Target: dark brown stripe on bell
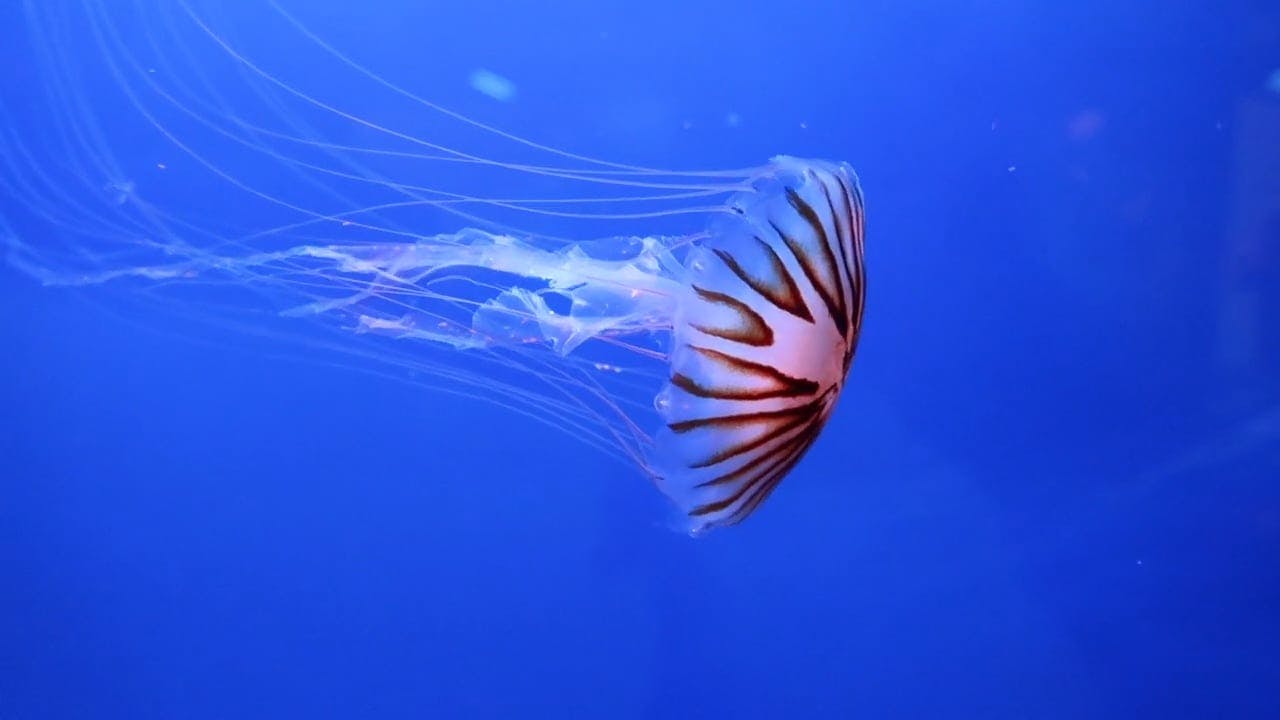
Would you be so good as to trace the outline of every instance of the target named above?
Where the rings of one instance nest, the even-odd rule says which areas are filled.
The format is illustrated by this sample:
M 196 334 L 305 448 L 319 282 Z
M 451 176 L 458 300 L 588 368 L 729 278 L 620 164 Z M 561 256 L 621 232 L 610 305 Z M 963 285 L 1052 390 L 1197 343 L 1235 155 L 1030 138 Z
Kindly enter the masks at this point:
M 847 370 L 853 358 L 859 338 L 865 309 L 866 285 L 865 261 L 863 249 L 864 215 L 861 194 L 852 190 L 841 175 L 837 175 L 836 179 L 840 186 L 846 203 L 850 208 L 850 214 L 853 225 L 853 234 L 854 250 L 852 259 L 854 266 L 854 305 L 851 309 L 852 330 L 846 351 L 845 366 Z
M 840 266 L 849 286 L 849 302 L 851 307 L 856 304 L 856 298 L 858 282 L 850 258 L 854 251 L 852 237 L 853 217 L 846 198 L 842 196 L 839 210 L 826 183 L 820 183 L 827 206 L 834 220 L 836 237 L 836 245 L 839 254 Z
M 852 208 L 852 215 L 855 221 L 854 238 L 857 244 L 857 253 L 860 257 L 864 251 L 863 247 L 865 227 L 865 214 L 863 197 L 859 186 L 850 187 L 842 175 L 837 175 L 837 180 Z
M 798 426 L 811 420 L 821 410 L 821 403 L 814 401 L 800 407 L 801 412 L 782 422 L 769 423 L 773 426 L 765 432 L 754 437 L 724 448 L 713 454 L 703 461 L 689 464 L 690 469 L 698 469 L 710 467 L 748 452 L 753 451 L 785 435 Z
M 773 366 L 754 362 L 713 349 L 690 345 L 690 349 L 714 363 L 727 373 L 744 377 L 746 384 L 757 386 L 747 388 L 703 385 L 679 373 L 672 377 L 672 383 L 699 397 L 740 400 L 757 400 L 784 397 L 796 397 L 815 394 L 819 387 L 817 382 L 804 378 L 797 378 L 783 373 Z
M 740 485 L 734 496 L 741 495 L 742 486 L 750 486 L 755 479 L 768 472 L 778 464 L 778 459 L 790 456 L 797 445 L 803 443 L 806 435 L 818 433 L 821 423 L 812 418 L 807 421 L 792 428 L 795 432 L 786 437 L 784 441 L 773 446 L 763 453 L 753 456 L 749 461 L 734 469 L 709 480 L 698 483 L 694 487 L 699 489 L 727 485 Z
M 756 482 L 756 486 L 729 519 L 729 524 L 735 524 L 743 520 L 754 512 L 759 506 L 777 487 L 796 465 L 800 462 L 816 440 L 819 432 L 814 432 L 807 437 L 800 447 L 779 467 L 775 469 L 767 479 Z
M 768 258 L 775 282 L 757 277 L 749 272 L 728 252 L 722 249 L 712 250 L 738 278 L 775 306 L 805 321 L 813 322 L 813 316 L 806 304 L 797 284 L 784 264 L 770 245 L 758 237 L 754 237 Z
M 770 220 L 772 227 L 796 259 L 810 284 L 818 294 L 827 309 L 828 313 L 843 337 L 848 318 L 844 317 L 830 291 L 823 282 L 813 259 L 804 247 L 784 231 L 774 221 Z
M 785 420 L 807 412 L 807 406 L 799 406 L 772 410 L 717 416 L 679 421 L 667 424 L 673 432 L 682 434 L 697 429 L 709 428 L 718 429 L 740 429 L 754 425 L 772 423 L 779 420 Z
M 704 488 L 724 485 L 745 484 L 749 485 L 751 480 L 763 474 L 776 465 L 779 457 L 786 458 L 797 445 L 803 442 L 804 435 L 818 431 L 812 419 L 800 426 L 797 432 L 787 437 L 785 441 L 771 447 L 767 451 L 752 457 L 749 461 L 734 469 L 711 479 L 696 484 L 694 488 Z
M 864 244 L 865 221 L 864 212 L 860 190 L 856 191 L 852 190 L 845 181 L 843 177 L 837 176 L 837 180 L 851 209 L 850 213 L 853 224 L 853 233 L 855 268 L 855 275 L 858 280 L 858 286 L 860 294 L 864 293 L 865 271 Z
M 729 295 L 693 286 L 694 290 L 700 298 L 710 303 L 724 306 L 737 313 L 739 320 L 736 326 L 725 328 L 708 326 L 694 323 L 689 323 L 692 327 L 706 334 L 757 347 L 770 346 L 774 340 L 773 330 L 761 316 L 745 303 Z
M 829 297 L 835 297 L 835 309 L 833 313 L 841 338 L 846 336 L 848 325 L 848 307 L 844 293 L 843 274 L 832 248 L 824 223 L 812 206 L 793 189 L 789 187 L 785 190 L 790 204 L 808 224 L 819 242 L 822 263 L 828 272 L 819 275 L 824 291 L 824 302 Z M 836 284 L 832 289 L 826 285 L 827 277 Z M 815 177 L 813 182 L 821 182 Z M 829 310 L 832 305 L 828 303 Z
M 798 433 L 787 442 L 779 445 L 735 471 L 719 478 L 700 484 L 695 487 L 704 487 L 722 484 L 745 479 L 733 494 L 723 499 L 699 506 L 690 512 L 690 516 L 695 517 L 721 511 L 733 505 L 762 481 L 773 479 L 774 484 L 792 468 L 812 443 L 822 425 L 815 419 L 802 428 Z M 730 517 L 736 522 L 746 516 L 740 514 L 741 508 Z M 764 468 L 757 467 L 767 461 Z

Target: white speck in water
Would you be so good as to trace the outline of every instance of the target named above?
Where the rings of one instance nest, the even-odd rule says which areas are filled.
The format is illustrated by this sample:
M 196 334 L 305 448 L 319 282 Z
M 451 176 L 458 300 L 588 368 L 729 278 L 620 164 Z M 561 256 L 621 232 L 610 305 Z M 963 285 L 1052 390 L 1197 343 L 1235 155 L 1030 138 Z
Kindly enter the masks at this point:
M 477 91 L 494 99 L 505 102 L 511 101 L 516 93 L 515 85 L 506 78 L 486 69 L 477 69 L 471 73 L 470 80 L 471 87 Z
M 742 119 L 738 113 L 734 112 L 729 112 L 725 118 L 725 124 L 729 127 L 736 127 L 740 126 Z
M 1016 172 L 1018 166 L 1014 165 L 1009 165 L 1006 170 L 1010 173 Z

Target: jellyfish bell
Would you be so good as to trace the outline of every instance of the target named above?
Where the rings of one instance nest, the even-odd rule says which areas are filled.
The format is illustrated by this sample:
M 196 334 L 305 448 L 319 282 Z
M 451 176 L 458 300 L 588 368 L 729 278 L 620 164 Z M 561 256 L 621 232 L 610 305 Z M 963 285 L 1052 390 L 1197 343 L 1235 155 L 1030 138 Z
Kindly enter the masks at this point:
M 496 403 L 624 459 L 656 483 L 694 534 L 741 522 L 757 510 L 815 442 L 841 394 L 857 347 L 865 297 L 863 197 L 855 174 L 847 164 L 779 155 L 761 167 L 735 171 L 681 172 L 619 164 L 541 145 L 446 110 L 361 67 L 272 3 L 283 22 L 330 59 L 422 112 L 444 116 L 532 156 L 517 163 L 428 141 L 293 86 L 245 55 L 183 1 L 177 17 L 252 87 L 256 112 L 249 113 L 208 77 L 142 62 L 103 3 L 87 0 L 83 7 L 105 71 L 137 122 L 182 159 L 154 167 L 166 184 L 135 180 L 74 74 L 59 69 L 76 60 L 58 16 L 29 1 L 28 18 L 49 79 L 51 134 L 39 144 L 16 132 L 0 144 L 0 183 L 10 200 L 0 208 L 0 229 L 10 266 L 50 285 L 114 286 L 163 298 L 198 290 L 193 307 L 220 300 L 236 310 L 270 308 L 277 319 L 250 321 L 243 328 L 309 320 L 294 339 L 393 373 L 410 373 L 423 385 Z M 588 189 L 554 196 L 500 196 L 453 191 L 376 161 L 389 157 L 410 161 L 415 171 L 445 164 Z M 528 231 L 506 221 L 526 217 L 625 224 L 631 232 L 582 241 Z M 210 187 L 213 215 L 163 191 L 183 188 L 175 166 L 196 168 Z M 332 141 L 314 127 L 327 122 L 353 126 L 387 144 L 362 146 Z M 422 210 L 455 217 L 460 230 L 424 234 Z M 271 221 L 229 231 L 223 223 L 260 208 Z M 660 221 L 683 229 L 663 235 L 638 232 Z
M 674 316 L 670 374 L 657 400 L 665 424 L 655 441 L 659 486 L 690 518 L 694 532 L 742 521 L 761 504 L 814 443 L 841 394 L 859 339 L 865 295 L 863 255 L 863 204 L 857 178 L 847 165 L 785 157 L 775 158 L 755 191 L 733 199 L 734 217 L 693 248 Z

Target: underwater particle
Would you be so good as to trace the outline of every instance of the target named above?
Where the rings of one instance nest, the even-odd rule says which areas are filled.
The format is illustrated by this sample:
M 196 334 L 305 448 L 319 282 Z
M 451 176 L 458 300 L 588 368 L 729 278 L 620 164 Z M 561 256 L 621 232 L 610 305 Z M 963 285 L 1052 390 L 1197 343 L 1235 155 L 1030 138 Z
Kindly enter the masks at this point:
M 167 170 L 167 166 L 164 162 L 159 162 L 155 165 L 157 169 L 162 171 Z
M 1016 172 L 1017 168 L 1017 166 L 1012 164 L 1007 167 L 1007 172 L 1012 173 Z
M 804 130 L 808 130 L 808 125 L 806 121 L 801 121 L 799 124 L 800 129 Z
M 486 69 L 477 69 L 470 74 L 470 86 L 477 91 L 494 99 L 504 102 L 512 100 L 516 92 L 514 84 L 506 78 Z
M 1280 68 L 1271 73 L 1267 82 L 1267 89 L 1274 93 L 1280 93 Z
M 1071 140 L 1078 142 L 1089 141 L 1098 135 L 1103 129 L 1106 123 L 1106 118 L 1101 111 L 1094 109 L 1084 109 L 1074 115 L 1068 120 L 1066 129 L 1067 135 Z
M 729 127 L 738 127 L 741 123 L 742 118 L 737 112 L 729 112 L 725 118 L 725 124 Z

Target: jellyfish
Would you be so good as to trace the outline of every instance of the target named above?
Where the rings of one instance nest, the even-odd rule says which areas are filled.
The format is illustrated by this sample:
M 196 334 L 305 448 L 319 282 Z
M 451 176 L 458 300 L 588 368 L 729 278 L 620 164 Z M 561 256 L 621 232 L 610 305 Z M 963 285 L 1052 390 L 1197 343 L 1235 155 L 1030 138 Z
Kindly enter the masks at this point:
M 755 168 L 681 172 L 622 163 L 571 152 L 510 133 L 439 105 L 371 70 L 329 43 L 275 1 L 266 3 L 271 19 L 329 66 L 405 107 L 406 114 L 381 120 L 348 101 L 282 76 L 241 48 L 208 14 L 185 1 L 108 6 L 103 0 L 23 0 L 32 64 L 42 95 L 40 113 L 18 112 L 19 99 L 0 96 L 0 236 L 7 266 L 50 286 L 91 287 L 250 333 L 261 333 L 434 389 L 491 402 L 555 428 L 636 468 L 669 499 L 683 529 L 694 535 L 742 522 L 760 507 L 816 441 L 842 394 L 858 345 L 865 301 L 864 208 L 858 177 L 847 163 L 780 155 Z M 484 153 L 405 129 L 404 116 L 450 125 L 490 150 Z M 451 168 L 456 187 L 425 181 L 440 167 Z M 563 231 L 582 225 L 596 234 L 566 236 Z M 499 196 L 490 187 L 529 188 Z

